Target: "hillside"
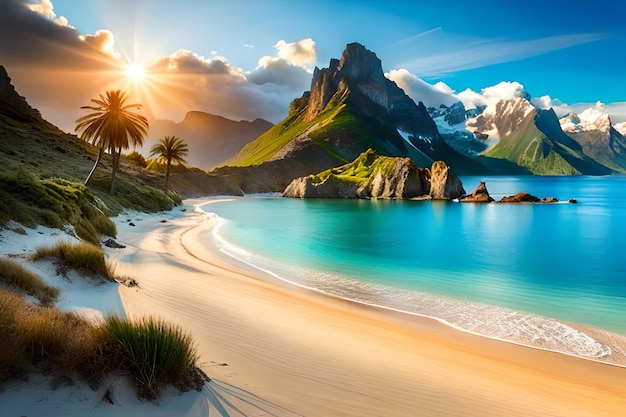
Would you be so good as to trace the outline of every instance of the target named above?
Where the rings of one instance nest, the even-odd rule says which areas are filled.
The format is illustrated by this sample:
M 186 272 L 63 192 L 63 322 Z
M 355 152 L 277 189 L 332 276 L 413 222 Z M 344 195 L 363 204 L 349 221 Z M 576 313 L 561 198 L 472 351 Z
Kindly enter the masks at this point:
M 150 123 L 149 139 L 145 146 L 148 150 L 158 139 L 167 136 L 176 136 L 182 138 L 188 145 L 189 150 L 188 163 L 193 166 L 205 169 L 211 168 L 231 158 L 247 144 L 258 137 L 274 125 L 264 119 L 257 119 L 253 121 L 235 121 L 219 116 L 197 111 L 192 111 L 187 113 L 184 119 L 178 123 L 168 120 L 155 120 Z
M 485 157 L 507 160 L 527 169 L 532 173 L 538 175 L 602 175 L 609 174 L 611 171 L 586 155 L 579 144 L 562 131 L 557 117 L 553 110 L 542 110 L 534 108 L 524 97 L 514 100 L 503 100 L 497 104 L 495 114 L 490 120 L 487 114 L 479 122 L 488 127 L 500 137 L 497 144 L 484 153 Z

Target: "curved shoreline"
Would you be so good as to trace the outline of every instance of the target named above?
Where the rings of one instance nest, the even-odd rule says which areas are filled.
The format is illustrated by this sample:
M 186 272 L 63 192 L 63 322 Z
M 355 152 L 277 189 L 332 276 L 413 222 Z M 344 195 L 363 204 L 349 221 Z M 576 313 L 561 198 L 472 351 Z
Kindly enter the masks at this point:
M 589 338 L 604 348 L 609 349 L 608 355 L 612 360 L 603 360 L 601 356 L 587 356 L 570 351 L 556 349 L 526 342 L 513 340 L 472 330 L 437 316 L 386 305 L 371 302 L 333 293 L 286 278 L 275 272 L 248 261 L 220 248 L 215 248 L 236 262 L 244 264 L 258 271 L 265 276 L 266 280 L 282 285 L 293 286 L 327 297 L 349 302 L 369 308 L 376 308 L 396 314 L 404 314 L 410 316 L 434 320 L 455 330 L 503 342 L 530 348 L 566 355 L 609 365 L 626 368 L 626 337 L 603 329 L 598 329 L 576 323 L 571 323 L 560 320 L 527 313 L 523 313 L 504 307 L 508 312 L 523 315 L 529 318 L 535 318 L 564 326 Z M 214 232 L 219 225 L 219 220 L 209 219 L 208 221 L 216 223 L 211 226 L 211 230 L 205 232 L 212 238 L 200 241 L 214 245 L 217 238 Z M 208 217 L 218 216 L 214 213 L 204 210 L 202 206 L 209 205 L 213 200 L 206 200 L 195 205 L 195 210 Z M 611 335 L 622 339 L 622 344 L 610 346 Z M 471 307 L 497 307 L 478 303 L 466 302 Z M 187 247 L 181 238 L 181 244 L 193 256 L 201 260 Z M 622 355 L 614 354 L 615 349 L 621 351 Z M 602 337 L 603 333 L 609 336 Z M 225 201 L 222 199 L 213 201 Z
M 522 415 L 615 416 L 626 407 L 626 389 L 621 382 L 626 376 L 625 369 L 584 359 L 503 342 L 461 331 L 430 318 L 414 317 L 326 296 L 273 280 L 268 283 L 265 274 L 222 253 L 217 249 L 195 244 L 210 228 L 203 215 L 195 213 L 167 219 L 167 224 L 151 218 L 133 222 L 139 227 L 119 226 L 120 239 L 130 247 L 117 264 L 140 281 L 140 289 L 120 289 L 125 308 L 129 314 L 158 314 L 180 323 L 191 332 L 198 345 L 209 376 L 257 396 L 281 410 L 272 413 L 277 416 L 331 416 L 378 417 L 382 415 L 414 416 L 416 408 L 428 416 L 452 416 L 459 415 L 480 416 Z M 247 411 L 246 416 L 266 415 Z

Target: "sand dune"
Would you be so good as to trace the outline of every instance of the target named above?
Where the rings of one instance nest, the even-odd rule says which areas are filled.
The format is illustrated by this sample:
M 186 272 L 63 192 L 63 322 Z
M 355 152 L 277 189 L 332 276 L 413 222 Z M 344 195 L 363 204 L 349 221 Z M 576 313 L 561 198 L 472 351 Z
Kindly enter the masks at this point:
M 455 330 L 434 320 L 397 314 L 327 297 L 280 282 L 268 275 L 222 254 L 212 240 L 211 230 L 216 222 L 209 216 L 190 210 L 118 219 L 119 239 L 129 246 L 122 250 L 108 250 L 117 260 L 118 271 L 139 280 L 140 288 L 120 288 L 122 301 L 128 315 L 154 314 L 178 323 L 192 333 L 202 356 L 203 368 L 213 380 L 205 392 L 209 406 L 223 416 L 452 416 L 620 416 L 626 409 L 626 369 L 489 339 Z

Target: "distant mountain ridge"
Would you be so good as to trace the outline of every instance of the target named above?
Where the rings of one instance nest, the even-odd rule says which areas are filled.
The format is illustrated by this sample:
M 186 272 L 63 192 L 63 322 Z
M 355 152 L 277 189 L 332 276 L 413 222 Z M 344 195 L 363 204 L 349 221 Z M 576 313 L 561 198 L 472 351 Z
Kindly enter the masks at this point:
M 190 165 L 205 169 L 214 167 L 232 157 L 245 145 L 272 127 L 272 123 L 258 118 L 253 121 L 236 121 L 220 116 L 198 111 L 189 111 L 181 122 L 177 123 L 169 120 L 155 120 L 150 123 L 150 138 L 147 142 L 147 148 L 161 138 L 165 136 L 177 136 L 184 140 L 188 145 L 190 151 L 187 160 Z
M 611 169 L 619 172 L 626 173 L 626 137 L 612 125 L 609 115 L 601 112 L 595 109 L 587 109 L 579 115 L 574 113 L 570 113 L 560 119 L 560 125 L 563 131 L 581 145 L 584 152 L 605 166 Z

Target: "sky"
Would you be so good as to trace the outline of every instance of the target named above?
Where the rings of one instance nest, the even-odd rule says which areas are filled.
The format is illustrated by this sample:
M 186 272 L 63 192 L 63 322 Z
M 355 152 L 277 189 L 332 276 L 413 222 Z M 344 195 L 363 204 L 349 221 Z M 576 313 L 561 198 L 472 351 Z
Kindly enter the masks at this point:
M 0 65 L 4 65 L 17 91 L 47 119 L 67 132 L 72 132 L 82 107 L 107 90 L 124 88 L 150 119 L 182 120 L 188 111 L 199 110 L 237 120 L 265 119 L 275 123 L 286 117 L 289 103 L 309 88 L 314 67 L 328 67 L 330 58 L 340 58 L 347 43 L 359 42 L 380 57 L 384 72 L 416 101 L 423 101 L 427 106 L 450 105 L 460 100 L 469 108 L 529 94 L 537 107 L 554 108 L 559 116 L 592 107 L 610 114 L 613 123 L 626 122 L 626 1 L 618 0 L 550 0 L 515 2 L 496 0 L 379 1 L 369 0 L 246 0 L 211 1 L 193 0 L 0 0 Z

